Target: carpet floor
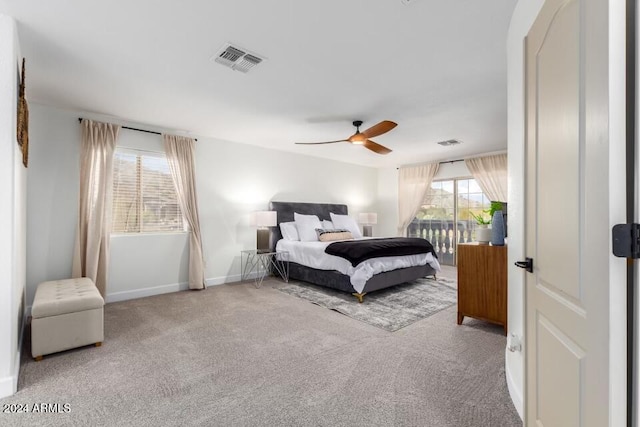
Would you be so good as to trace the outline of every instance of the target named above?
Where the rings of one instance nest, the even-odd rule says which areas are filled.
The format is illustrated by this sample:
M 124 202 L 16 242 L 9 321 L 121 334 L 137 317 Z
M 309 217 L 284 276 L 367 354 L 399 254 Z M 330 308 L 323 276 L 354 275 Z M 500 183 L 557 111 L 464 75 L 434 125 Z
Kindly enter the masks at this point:
M 0 408 L 10 405 L 58 404 L 61 413 L 0 413 L 0 426 L 190 426 L 474 426 L 521 426 L 521 422 L 509 398 L 504 373 L 505 338 L 498 327 L 470 319 L 457 326 L 455 305 L 395 332 L 388 332 L 273 289 L 282 283 L 269 278 L 259 290 L 250 283 L 215 286 L 205 291 L 188 291 L 110 304 L 105 307 L 105 342 L 101 348 L 87 347 L 45 357 L 40 363 L 30 360 L 27 336 L 17 395 L 0 400 Z

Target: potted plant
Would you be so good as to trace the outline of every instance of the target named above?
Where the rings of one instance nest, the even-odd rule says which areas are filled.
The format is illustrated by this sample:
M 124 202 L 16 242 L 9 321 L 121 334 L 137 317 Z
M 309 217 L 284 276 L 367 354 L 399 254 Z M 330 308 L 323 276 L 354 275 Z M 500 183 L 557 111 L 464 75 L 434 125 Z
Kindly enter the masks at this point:
M 484 211 L 477 215 L 470 211 L 468 212 L 474 219 L 477 223 L 476 232 L 476 239 L 479 244 L 487 244 L 491 241 L 492 235 L 492 230 L 488 227 L 491 223 L 491 217 L 487 218 L 482 214 L 485 212 L 490 212 L 488 211 Z
M 496 211 L 501 211 L 503 210 L 503 206 L 502 202 L 496 201 L 491 201 L 490 209 L 487 211 L 484 211 L 489 214 L 490 220 L 489 219 L 490 223 Z

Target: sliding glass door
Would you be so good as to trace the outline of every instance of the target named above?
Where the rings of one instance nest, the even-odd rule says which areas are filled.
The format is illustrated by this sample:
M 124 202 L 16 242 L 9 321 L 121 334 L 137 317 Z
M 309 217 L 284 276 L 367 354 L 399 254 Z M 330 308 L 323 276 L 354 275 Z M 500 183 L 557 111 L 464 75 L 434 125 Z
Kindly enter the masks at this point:
M 433 181 L 423 203 L 415 218 L 409 226 L 407 232 L 408 236 L 425 238 L 431 242 L 438 255 L 440 263 L 446 265 L 456 265 L 457 244 L 476 241 L 475 234 L 477 224 L 469 212 L 487 217 L 489 215 L 482 211 L 490 209 L 490 202 L 473 178 L 460 178 L 448 180 Z

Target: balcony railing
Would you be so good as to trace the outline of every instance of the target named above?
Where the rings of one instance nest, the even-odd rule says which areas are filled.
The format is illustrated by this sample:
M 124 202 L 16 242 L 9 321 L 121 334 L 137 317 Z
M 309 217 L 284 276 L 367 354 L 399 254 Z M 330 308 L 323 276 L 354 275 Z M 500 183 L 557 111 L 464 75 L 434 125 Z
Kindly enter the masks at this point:
M 433 246 L 438 256 L 439 262 L 446 265 L 455 265 L 455 253 L 456 243 L 475 242 L 475 232 L 476 222 L 473 220 L 461 220 L 457 221 L 457 230 L 455 229 L 453 220 L 426 219 L 420 220 L 415 218 L 408 227 L 407 234 L 410 237 L 420 237 L 429 240 Z

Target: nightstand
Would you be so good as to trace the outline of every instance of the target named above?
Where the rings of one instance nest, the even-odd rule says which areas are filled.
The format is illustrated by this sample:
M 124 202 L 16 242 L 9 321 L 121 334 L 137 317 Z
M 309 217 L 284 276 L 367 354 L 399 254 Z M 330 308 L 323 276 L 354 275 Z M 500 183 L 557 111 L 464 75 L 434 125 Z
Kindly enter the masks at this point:
M 247 280 L 253 275 L 256 288 L 260 288 L 265 277 L 271 272 L 278 275 L 286 282 L 288 282 L 289 268 L 289 253 L 285 251 L 273 251 L 241 250 L 241 281 Z

